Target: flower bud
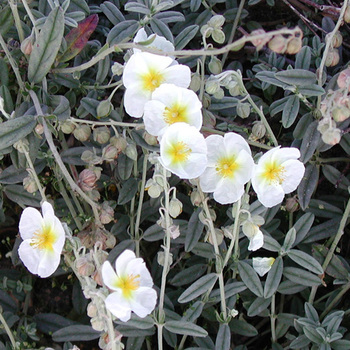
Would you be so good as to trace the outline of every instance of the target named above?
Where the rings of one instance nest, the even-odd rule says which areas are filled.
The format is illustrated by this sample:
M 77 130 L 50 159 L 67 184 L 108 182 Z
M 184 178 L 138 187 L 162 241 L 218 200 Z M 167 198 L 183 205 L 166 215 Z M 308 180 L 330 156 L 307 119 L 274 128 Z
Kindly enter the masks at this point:
M 87 315 L 91 318 L 96 317 L 98 312 L 98 310 L 96 306 L 93 302 L 90 302 L 87 307 Z
M 224 235 L 223 230 L 216 228 L 215 229 L 215 233 L 217 244 L 220 245 L 223 241 Z M 212 234 L 209 234 L 209 236 L 208 240 L 210 244 L 214 245 L 214 243 L 213 239 Z
M 67 120 L 60 124 L 60 128 L 63 133 L 66 134 L 70 134 L 74 131 L 75 127 L 76 127 L 74 123 L 69 120 Z
M 297 53 L 301 50 L 302 44 L 302 38 L 300 37 L 294 37 L 288 41 L 287 50 L 286 48 L 286 53 L 289 54 L 293 55 Z
M 102 159 L 108 162 L 113 162 L 118 156 L 120 152 L 118 150 L 114 145 L 110 144 L 103 148 L 102 153 Z
M 74 137 L 78 140 L 82 142 L 83 142 L 87 141 L 90 137 L 91 133 L 91 129 L 88 125 L 82 124 L 84 125 L 78 125 L 80 126 L 76 127 L 73 133 Z
M 350 112 L 349 108 L 346 107 L 341 105 L 338 105 L 332 109 L 332 116 L 335 122 L 341 122 L 349 118 L 350 114 Z
M 286 50 L 287 49 L 288 41 L 283 35 L 276 35 L 269 41 L 268 46 L 270 50 L 274 52 L 279 54 L 283 54 Z
M 346 23 L 350 23 L 350 6 L 349 4 L 345 10 L 344 16 L 343 19 Z
M 42 124 L 38 123 L 35 128 L 35 132 L 39 135 L 42 135 L 44 133 L 44 129 Z
M 212 37 L 215 42 L 220 44 L 224 43 L 225 39 L 225 35 L 223 31 L 220 29 L 214 29 L 212 32 Z
M 269 37 L 267 35 L 266 37 L 255 39 L 250 40 L 252 44 L 256 47 L 257 51 L 261 50 L 265 44 L 269 41 Z M 264 29 L 256 29 L 251 32 L 250 36 L 255 37 L 253 36 L 261 35 L 266 33 Z
M 97 113 L 97 118 L 102 118 L 106 117 L 110 114 L 113 109 L 113 106 L 111 102 L 107 99 L 108 100 L 101 101 L 98 106 L 96 111 Z
M 322 134 L 322 138 L 323 142 L 330 145 L 334 145 L 339 143 L 341 138 L 341 130 L 337 128 L 330 128 Z
M 81 189 L 86 192 L 90 192 L 91 191 L 95 188 L 96 182 L 98 179 L 96 175 L 92 170 L 88 169 L 84 169 L 79 175 L 78 184 Z
M 24 39 L 21 44 L 20 48 L 23 54 L 28 55 L 30 55 L 32 51 L 34 40 L 33 36 L 31 34 L 30 36 Z
M 160 266 L 164 266 L 165 264 L 165 252 L 163 251 L 159 251 L 157 254 L 157 261 Z M 167 269 L 168 268 L 169 268 L 173 262 L 173 257 L 171 253 L 169 256 L 168 265 Z
M 332 46 L 333 48 L 337 48 L 341 46 L 343 41 L 343 39 L 342 35 L 338 30 L 333 37 L 332 40 Z
M 211 56 L 210 63 L 209 61 L 208 67 L 209 69 L 212 74 L 220 74 L 222 71 L 222 65 L 220 60 L 214 56 Z
M 216 116 L 211 112 L 206 109 L 204 109 L 202 115 L 203 113 L 203 126 L 210 127 L 215 127 L 216 123 Z
M 170 233 L 170 237 L 173 239 L 175 239 L 179 237 L 180 235 L 180 230 L 178 225 L 171 225 L 169 228 Z
M 208 108 L 210 106 L 211 102 L 211 98 L 209 94 L 205 93 L 204 93 L 202 101 L 203 108 Z
M 25 190 L 29 193 L 33 193 L 37 191 L 38 189 L 38 187 L 36 181 L 30 176 L 28 176 L 23 179 L 23 186 Z
M 172 218 L 176 218 L 177 217 L 181 214 L 183 206 L 181 201 L 175 197 L 174 197 L 170 200 L 169 207 L 169 213 Z
M 255 122 L 252 128 L 252 133 L 256 139 L 260 139 L 264 137 L 266 133 L 266 128 L 262 122 Z
M 153 198 L 158 198 L 160 195 L 163 189 L 162 188 L 154 179 L 150 179 L 146 182 L 145 186 L 145 190 L 147 190 L 150 197 Z
M 98 317 L 94 317 L 90 320 L 92 328 L 97 331 L 103 331 L 104 329 L 104 323 L 102 319 Z
M 103 286 L 103 282 L 101 269 L 102 268 L 98 269 L 93 273 L 92 277 L 95 282 L 100 286 Z
M 214 98 L 219 100 L 223 99 L 224 95 L 224 90 L 221 88 L 219 88 L 213 95 Z
M 294 197 L 288 198 L 286 199 L 286 203 L 285 208 L 288 212 L 292 213 L 298 210 L 299 208 L 299 204 L 297 200 L 296 196 L 292 196 Z
M 87 150 L 82 153 L 81 158 L 83 161 L 89 164 L 97 164 L 102 163 L 102 158 L 98 156 L 93 152 L 89 150 Z
M 249 117 L 250 113 L 250 105 L 247 103 L 243 103 L 239 102 L 236 107 L 237 113 L 238 116 L 244 119 L 245 118 Z
M 14 143 L 13 146 L 19 153 L 25 153 L 29 151 L 29 143 L 28 139 L 24 138 Z
M 127 142 L 124 137 L 118 136 L 114 136 L 110 139 L 110 143 L 117 148 L 118 151 L 121 152 L 125 150 L 127 146 Z
M 128 144 L 125 150 L 125 152 L 126 156 L 127 156 L 131 159 L 135 161 L 137 160 L 137 152 L 136 145 L 132 143 Z
M 231 81 L 228 85 L 227 87 L 229 90 L 230 95 L 234 97 L 237 96 L 241 95 L 241 90 L 239 84 L 235 81 Z
M 86 255 L 78 258 L 75 263 L 78 273 L 81 276 L 89 276 L 93 274 L 95 270 L 95 266 L 91 259 L 91 258 L 87 253 Z
M 99 127 L 94 129 L 93 132 L 93 139 L 100 144 L 104 144 L 108 142 L 110 138 L 110 131 L 108 127 L 104 126 L 103 127 Z
M 222 15 L 215 15 L 208 21 L 208 25 L 213 28 L 221 28 L 222 26 L 225 22 L 225 17 Z
M 145 131 L 143 135 L 144 139 L 148 145 L 154 146 L 157 145 L 158 141 L 157 142 L 157 137 L 154 136 L 150 134 L 146 131 Z
M 216 93 L 220 88 L 220 84 L 218 80 L 215 78 L 209 78 L 206 83 L 205 86 L 205 90 L 208 94 L 212 95 Z
M 201 78 L 199 74 L 197 73 L 193 73 L 191 77 L 191 82 L 189 88 L 195 92 L 196 92 L 200 89 L 201 85 Z
M 102 224 L 107 224 L 114 220 L 114 211 L 112 207 L 110 206 L 108 202 L 103 202 L 100 213 L 100 220 Z
M 117 75 L 118 76 L 122 75 L 124 67 L 125 66 L 117 62 L 116 62 L 112 65 L 111 69 L 113 76 Z
M 197 189 L 195 189 L 191 192 L 190 196 L 191 202 L 194 205 L 192 206 L 197 206 L 197 207 L 202 203 L 200 194 Z
M 340 58 L 338 49 L 330 49 L 327 54 L 325 64 L 326 67 L 331 67 L 336 66 L 339 62 Z
M 344 89 L 342 88 L 348 87 L 348 88 L 350 92 L 350 68 L 348 68 L 340 72 L 340 73 L 337 79 L 337 83 L 339 87 L 339 88 Z

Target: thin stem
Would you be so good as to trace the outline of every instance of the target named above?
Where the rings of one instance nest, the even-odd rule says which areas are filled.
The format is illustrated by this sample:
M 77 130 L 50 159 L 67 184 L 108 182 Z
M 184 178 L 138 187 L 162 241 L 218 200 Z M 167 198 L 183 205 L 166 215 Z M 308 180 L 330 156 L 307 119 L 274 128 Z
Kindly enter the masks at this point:
M 38 38 L 39 32 L 36 26 L 36 21 L 30 8 L 27 2 L 27 0 L 22 0 L 22 2 L 29 17 L 32 23 L 34 29 L 36 41 Z
M 13 335 L 10 328 L 7 323 L 4 317 L 3 318 L 2 310 L 0 313 L 0 322 L 3 326 L 9 338 L 13 349 L 16 349 L 16 343 Z
M 271 304 L 271 312 L 270 316 L 271 332 L 272 341 L 274 344 L 277 340 L 276 333 L 276 326 L 275 301 L 275 294 L 272 295 Z
M 228 44 L 231 44 L 233 40 L 237 29 L 238 23 L 240 19 L 243 9 L 245 2 L 245 0 L 241 0 L 240 4 L 238 8 L 236 16 L 231 30 L 230 36 L 228 40 Z M 224 66 L 226 60 L 228 55 L 228 51 L 223 54 L 222 61 L 222 66 Z
M 108 330 L 109 340 L 110 338 L 109 344 L 113 345 L 112 346 L 111 350 L 117 350 L 117 345 L 115 341 L 115 335 L 113 323 L 112 318 L 110 311 L 106 309 L 107 313 L 107 318 Z
M 17 5 L 13 0 L 9 0 L 9 4 L 14 18 L 16 28 L 18 33 L 20 43 L 21 42 L 24 40 L 24 33 L 21 22 L 20 17 L 18 11 Z
M 75 123 L 89 124 L 92 125 L 104 125 L 102 126 L 108 125 L 115 126 L 128 127 L 143 128 L 145 124 L 141 123 L 129 123 L 119 122 L 111 120 L 102 122 L 103 121 L 96 121 L 86 120 L 74 118 L 70 118 L 69 120 Z
M 327 268 L 333 256 L 335 250 L 341 238 L 344 233 L 344 229 L 346 225 L 348 217 L 349 217 L 350 213 L 350 197 L 349 199 L 346 207 L 339 225 L 338 230 L 335 236 L 331 246 L 322 265 L 324 272 Z M 309 303 L 313 303 L 317 290 L 318 286 L 313 286 L 310 293 L 309 299 Z
M 24 90 L 24 84 L 20 74 L 19 71 L 16 61 L 13 58 L 7 47 L 7 45 L 3 38 L 3 37 L 0 33 L 0 44 L 5 53 L 14 72 L 19 86 L 21 90 Z
M 130 231 L 131 237 L 133 237 L 136 242 L 135 231 L 135 225 L 134 221 L 135 217 L 135 206 L 136 194 L 135 194 L 132 199 L 130 205 Z M 137 160 L 134 160 L 133 165 L 133 175 L 135 179 L 137 176 Z
M 72 189 L 78 193 L 91 207 L 93 211 L 97 227 L 98 226 L 102 226 L 100 220 L 98 211 L 96 203 L 83 192 L 80 188 L 74 181 L 63 162 L 57 150 L 53 140 L 51 132 L 48 127 L 45 118 L 42 118 L 42 125 L 43 123 L 45 137 L 51 151 L 63 175 L 66 179 Z M 39 115 L 44 115 L 42 110 L 38 99 L 34 91 L 30 89 L 29 93 L 33 101 L 36 110 Z

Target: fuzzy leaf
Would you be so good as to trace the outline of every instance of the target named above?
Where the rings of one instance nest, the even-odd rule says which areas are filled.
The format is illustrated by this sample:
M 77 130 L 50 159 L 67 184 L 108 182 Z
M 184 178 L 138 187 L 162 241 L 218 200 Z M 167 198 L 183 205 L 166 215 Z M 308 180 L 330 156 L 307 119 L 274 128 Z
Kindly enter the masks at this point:
M 172 333 L 191 336 L 196 337 L 206 337 L 208 334 L 206 330 L 205 330 L 201 327 L 194 324 L 190 322 L 182 321 L 167 321 L 164 325 L 165 329 Z
M 242 280 L 245 284 L 253 293 L 259 297 L 263 297 L 263 290 L 261 282 L 257 274 L 253 268 L 247 263 L 242 261 L 241 260 L 238 264 L 238 269 Z
M 277 290 L 281 280 L 283 269 L 283 261 L 281 257 L 278 257 L 273 264 L 270 271 L 269 271 L 267 276 L 266 281 L 264 288 L 264 298 L 266 299 L 272 296 L 276 291 Z
M 68 61 L 80 53 L 85 46 L 91 35 L 94 31 L 98 23 L 99 19 L 97 13 L 88 17 L 79 23 L 77 27 L 72 29 L 65 37 L 67 45 L 67 49 L 61 56 L 57 57 L 60 62 L 64 62 Z
M 287 252 L 288 256 L 295 262 L 301 266 L 317 274 L 323 274 L 323 270 L 321 265 L 319 264 L 317 260 L 308 254 L 302 251 L 292 249 Z

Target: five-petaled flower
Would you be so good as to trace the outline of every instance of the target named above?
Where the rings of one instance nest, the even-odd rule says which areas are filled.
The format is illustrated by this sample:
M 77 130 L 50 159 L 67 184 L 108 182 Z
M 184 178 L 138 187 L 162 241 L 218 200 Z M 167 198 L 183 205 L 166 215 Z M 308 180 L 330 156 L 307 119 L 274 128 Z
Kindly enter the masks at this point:
M 102 276 L 104 284 L 112 291 L 105 300 L 106 307 L 111 313 L 125 323 L 130 319 L 132 311 L 142 319 L 152 312 L 156 305 L 157 295 L 156 291 L 152 288 L 153 284 L 152 278 L 142 258 L 136 258 L 135 253 L 130 250 L 125 250 L 117 259 L 115 263 L 115 271 L 107 260 L 102 266 Z
M 152 135 L 161 137 L 167 128 L 169 126 L 175 123 L 182 122 L 195 126 L 199 131 L 202 125 L 202 115 L 201 111 L 202 105 L 197 96 L 192 90 L 187 89 L 171 84 L 163 84 L 153 92 L 152 99 L 145 104 L 143 120 L 145 124 L 145 129 Z
M 20 235 L 23 240 L 19 247 L 18 253 L 21 260 L 31 273 L 36 274 L 43 278 L 47 277 L 55 272 L 60 262 L 60 257 L 65 241 L 65 233 L 62 225 L 58 218 L 54 215 L 54 211 L 50 203 L 45 201 L 42 205 L 42 216 L 37 209 L 30 207 L 26 208 L 22 213 L 19 224 L 19 231 Z
M 201 175 L 205 169 L 207 164 L 207 146 L 203 136 L 195 127 L 183 122 L 181 122 L 170 125 L 164 133 L 160 142 L 160 162 L 165 168 L 183 179 L 192 179 Z
M 189 86 L 191 77 L 191 72 L 188 66 L 178 64 L 173 58 L 153 54 L 146 52 L 139 52 L 134 54 L 133 54 L 125 66 L 123 74 L 123 83 L 126 89 L 124 97 L 124 106 L 127 113 L 131 116 L 137 118 L 142 117 L 144 110 L 144 106 L 147 101 L 151 99 L 153 91 L 162 84 L 167 83 L 171 83 L 181 87 L 187 88 Z
M 283 148 L 277 147 L 270 150 L 260 158 L 254 170 L 252 180 L 252 184 L 260 202 L 266 207 L 272 207 L 282 202 L 285 194 L 290 193 L 296 189 L 304 175 L 305 169 L 303 163 L 298 160 L 300 153 L 297 148 Z
M 213 192 L 214 199 L 219 203 L 224 204 L 234 203 L 244 194 L 244 185 L 250 180 L 254 164 L 249 146 L 242 136 L 231 132 L 225 134 L 223 137 L 218 135 L 211 135 L 206 138 L 206 142 L 208 151 L 208 164 L 206 169 L 200 177 L 200 186 L 204 192 Z

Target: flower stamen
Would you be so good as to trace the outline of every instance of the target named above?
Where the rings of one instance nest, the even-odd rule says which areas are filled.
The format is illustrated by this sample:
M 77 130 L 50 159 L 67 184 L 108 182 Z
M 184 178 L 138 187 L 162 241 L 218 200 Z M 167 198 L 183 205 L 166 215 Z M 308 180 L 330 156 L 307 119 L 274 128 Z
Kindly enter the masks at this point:
M 163 83 L 165 79 L 163 75 L 158 71 L 157 71 L 154 69 L 150 69 L 148 72 L 141 77 L 143 81 L 144 89 L 148 91 L 152 92 L 157 88 Z
M 185 162 L 188 158 L 192 151 L 190 147 L 185 143 L 181 141 L 171 145 L 167 152 L 172 159 L 172 163 L 180 163 Z
M 281 185 L 285 179 L 285 168 L 281 165 L 274 163 L 276 162 L 272 162 L 267 164 L 266 163 L 265 170 L 262 175 L 270 184 L 273 183 L 277 183 Z
M 30 243 L 31 246 L 40 250 L 46 250 L 53 251 L 53 244 L 56 242 L 57 238 L 54 232 L 53 231 L 51 226 L 47 227 L 43 227 L 41 231 L 38 231 L 34 233 Z
M 185 106 L 181 106 L 177 104 L 174 104 L 174 105 L 170 107 L 166 107 L 163 113 L 164 119 L 166 123 L 170 125 L 179 122 L 183 122 L 187 123 L 189 122 L 187 116 L 187 107 Z
M 138 289 L 140 285 L 140 281 L 139 280 L 140 276 L 139 274 L 135 275 L 131 274 L 132 275 L 128 275 L 120 277 L 119 277 L 116 283 L 116 287 L 121 289 L 122 293 L 125 298 L 131 298 L 134 291 Z
M 215 168 L 216 172 L 218 172 L 220 176 L 226 178 L 226 177 L 231 178 L 233 178 L 236 170 L 238 169 L 238 165 L 233 156 L 231 157 L 224 157 L 220 159 L 219 160 Z

